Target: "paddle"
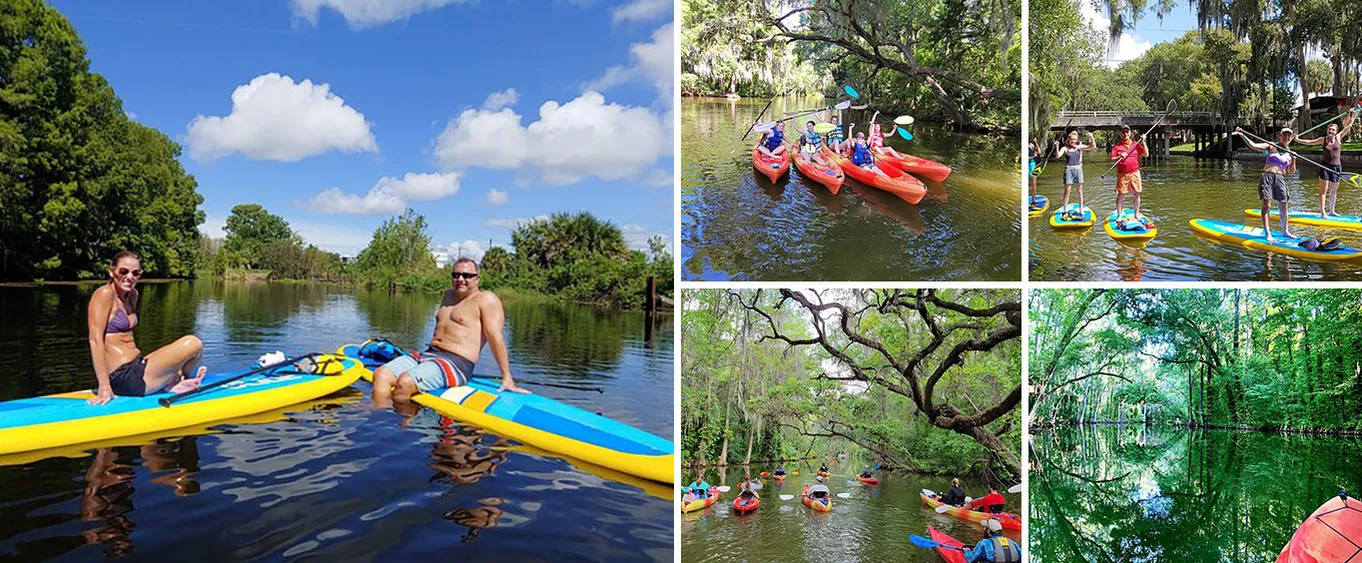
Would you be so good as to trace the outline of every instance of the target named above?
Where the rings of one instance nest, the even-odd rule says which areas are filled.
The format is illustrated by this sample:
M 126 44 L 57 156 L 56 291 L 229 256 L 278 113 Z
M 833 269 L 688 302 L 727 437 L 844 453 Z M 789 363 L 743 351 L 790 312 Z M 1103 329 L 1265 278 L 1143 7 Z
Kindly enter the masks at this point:
M 1321 168 L 1333 170 L 1318 163 L 1272 141 L 1267 140 L 1242 130 L 1241 128 L 1236 128 L 1236 132 L 1252 138 L 1260 142 L 1274 146 L 1283 151 L 1294 156 Z M 1354 173 L 1344 172 L 1340 175 L 1347 178 L 1347 182 L 1355 186 L 1359 186 L 1358 174 Z
M 1034 176 L 1040 176 L 1043 172 L 1047 165 L 1056 145 L 1052 143 L 1047 145 L 1046 150 L 1041 159 L 1040 163 L 1033 172 Z M 1061 131 L 1061 134 L 1065 134 L 1076 116 L 1076 114 L 1071 116 L 1069 120 Z
M 938 548 L 938 547 L 962 551 L 962 552 L 973 548 L 973 546 L 965 547 L 961 546 L 961 547 L 946 545 L 940 543 L 921 536 L 910 534 L 909 538 L 911 543 L 920 547 L 929 548 Z
M 1101 175 L 1101 179 L 1106 179 L 1109 173 L 1114 169 L 1129 156 L 1133 153 L 1137 153 L 1136 146 L 1145 143 L 1147 136 L 1155 128 L 1168 116 L 1176 110 L 1176 100 L 1172 99 L 1168 103 L 1166 110 L 1144 134 L 1140 137 L 1140 141 L 1132 145 L 1131 149 L 1126 151 L 1106 172 Z
M 300 361 L 322 355 L 319 353 L 313 353 L 259 367 L 244 373 L 229 377 L 211 384 L 201 386 L 193 390 L 180 394 L 159 398 L 158 403 L 164 407 L 169 407 L 174 403 L 182 400 L 223 386 L 250 376 L 255 375 L 291 364 L 295 364 Z M 329 363 L 337 360 L 328 360 Z M 321 376 L 330 374 L 317 374 Z
M 829 109 L 845 109 L 864 110 L 869 106 L 863 105 L 856 106 L 854 105 L 850 105 L 850 100 L 846 100 L 845 103 L 849 105 L 839 107 L 840 103 L 838 105 L 822 108 L 810 110 L 798 110 L 791 112 L 784 112 L 784 115 L 792 117 L 825 111 Z
M 753 127 L 749 129 L 749 132 L 754 130 L 764 132 L 774 128 L 777 123 L 790 120 L 804 115 L 808 115 L 831 109 L 836 109 L 840 110 L 850 108 L 851 100 L 845 100 L 833 106 L 812 110 L 803 111 L 789 117 L 773 121 L 754 123 Z M 745 140 L 746 134 L 743 139 Z
M 934 509 L 936 513 L 943 514 L 955 507 L 947 504 L 943 504 Z M 1007 490 L 1008 494 L 1016 494 L 1022 492 L 1025 487 L 1021 484 L 1017 484 Z M 966 503 L 972 502 L 974 499 L 967 496 L 965 499 Z
M 1297 139 L 1298 138 L 1321 127 L 1326 125 L 1331 122 L 1341 118 L 1348 114 L 1350 111 L 1345 111 L 1330 119 L 1320 123 L 1296 135 Z M 1354 109 L 1362 109 L 1362 104 L 1355 104 Z
M 894 119 L 893 122 L 900 125 L 908 125 L 914 122 L 912 116 L 903 115 Z M 844 91 L 854 99 L 862 100 L 858 91 L 848 85 L 844 85 Z M 903 128 L 896 128 L 896 130 L 903 139 L 911 141 L 915 137 Z M 877 112 L 881 111 L 867 103 L 863 106 Z M 901 122 L 898 120 L 906 120 L 906 122 Z
M 570 384 L 552 383 L 524 380 L 517 378 L 515 383 L 522 384 L 582 391 L 594 391 L 603 394 L 604 392 L 603 388 L 592 386 L 581 386 Z M 408 353 L 399 346 L 385 338 L 379 337 L 370 338 L 370 342 L 381 342 L 389 344 L 403 356 Z M 500 376 L 475 373 L 469 376 L 472 378 L 492 380 L 501 380 Z
M 768 101 L 768 103 L 759 114 L 757 120 L 760 120 L 764 115 L 765 111 L 767 111 L 776 98 L 774 97 Z M 754 123 L 744 135 L 742 139 L 744 141 L 756 125 L 758 121 L 754 121 Z M 783 94 L 779 97 L 782 97 L 786 94 Z
M 788 501 L 800 495 L 778 495 L 783 500 Z M 835 496 L 845 499 L 850 498 L 851 494 L 849 493 L 836 493 Z

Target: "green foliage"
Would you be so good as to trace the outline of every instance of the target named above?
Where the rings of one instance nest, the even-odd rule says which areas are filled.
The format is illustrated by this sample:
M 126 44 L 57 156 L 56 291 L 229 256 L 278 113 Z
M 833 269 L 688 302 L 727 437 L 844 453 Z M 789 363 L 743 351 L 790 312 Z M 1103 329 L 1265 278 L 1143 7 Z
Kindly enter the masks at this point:
M 101 277 L 111 255 L 126 248 L 142 255 L 142 266 L 152 277 L 192 276 L 197 266 L 201 199 L 194 180 L 178 163 L 180 148 L 162 133 L 129 120 L 116 95 L 102 76 L 90 72 L 85 48 L 66 18 L 40 0 L 13 0 L 0 10 L 0 147 L 0 279 L 67 279 Z
M 279 244 L 298 246 L 297 237 L 283 218 L 268 212 L 260 204 L 242 204 L 233 207 L 225 222 L 223 229 L 226 234 L 223 250 L 230 252 L 237 262 L 231 265 L 250 268 L 262 267 L 265 248 Z

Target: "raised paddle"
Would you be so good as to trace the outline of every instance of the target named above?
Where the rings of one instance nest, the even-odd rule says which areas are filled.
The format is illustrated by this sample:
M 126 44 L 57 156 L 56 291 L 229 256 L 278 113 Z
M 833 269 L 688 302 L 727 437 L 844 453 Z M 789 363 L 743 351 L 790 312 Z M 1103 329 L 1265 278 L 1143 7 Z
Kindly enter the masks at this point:
M 749 132 L 753 130 L 763 132 L 768 131 L 773 128 L 777 123 L 790 120 L 804 115 L 808 115 L 831 109 L 845 109 L 850 107 L 851 101 L 846 100 L 833 106 L 812 110 L 803 111 L 789 117 L 777 120 L 757 123 L 755 123 Z
M 1343 117 L 1349 113 L 1349 111 L 1345 111 L 1336 116 L 1318 124 L 1300 133 L 1296 134 L 1297 139 L 1298 138 L 1323 126 L 1331 122 Z M 1362 104 L 1355 104 L 1352 109 L 1357 109 L 1362 110 Z
M 1171 99 L 1168 104 L 1166 110 L 1145 133 L 1141 136 L 1139 141 L 1131 146 L 1106 172 L 1101 175 L 1101 178 L 1106 179 L 1110 173 L 1114 169 L 1129 156 L 1134 153 L 1137 153 L 1136 146 L 1145 143 L 1147 136 L 1155 128 L 1168 116 L 1176 110 L 1176 99 Z
M 174 403 L 182 400 L 223 386 L 250 376 L 296 364 L 302 360 L 317 357 L 321 353 L 312 353 L 259 367 L 241 374 L 229 377 L 211 384 L 201 386 L 188 392 L 160 398 L 157 402 L 164 407 L 169 407 Z M 329 360 L 325 363 L 335 362 L 339 360 Z M 316 375 L 331 375 L 326 373 Z M 297 372 L 289 372 L 292 374 Z
M 854 99 L 863 100 L 858 91 L 848 85 L 844 85 L 844 91 Z M 894 119 L 894 123 L 901 125 L 907 125 L 913 123 L 913 117 L 905 115 Z M 902 128 L 895 129 L 901 137 L 910 141 L 914 139 L 913 135 Z M 877 112 L 881 111 L 870 104 L 867 103 L 863 106 Z M 907 123 L 900 123 L 898 120 L 906 118 Z
M 1267 140 L 1242 130 L 1241 128 L 1237 128 L 1236 131 L 1261 142 L 1267 144 L 1274 146 L 1283 151 L 1294 156 L 1321 168 L 1332 170 L 1332 168 L 1327 168 L 1323 165 L 1301 155 L 1272 141 Z M 1354 173 L 1344 172 L 1340 175 L 1346 177 L 1348 182 L 1355 186 L 1359 186 L 1358 174 Z
M 770 106 L 776 98 L 774 96 L 763 109 L 759 114 L 757 120 L 759 120 L 763 117 L 765 112 Z M 744 135 L 742 139 L 744 141 L 756 125 L 758 121 L 754 121 L 754 123 Z M 788 89 L 786 93 L 781 95 L 781 97 L 788 93 Z

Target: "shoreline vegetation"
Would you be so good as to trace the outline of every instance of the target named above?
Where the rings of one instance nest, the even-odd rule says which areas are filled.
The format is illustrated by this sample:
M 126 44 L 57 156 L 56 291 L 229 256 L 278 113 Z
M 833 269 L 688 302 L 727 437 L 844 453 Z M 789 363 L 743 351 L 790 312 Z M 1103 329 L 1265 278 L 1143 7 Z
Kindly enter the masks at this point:
M 979 133 L 1020 130 L 1021 86 L 1020 2 L 934 1 L 925 5 L 898 0 L 878 2 L 814 3 L 804 8 L 779 5 L 771 11 L 752 9 L 764 5 L 738 0 L 681 0 L 681 96 L 710 95 L 721 98 L 730 93 L 761 99 L 786 96 L 839 95 L 841 84 L 852 84 L 885 115 L 911 114 L 920 121 L 945 123 L 962 131 Z M 962 42 L 959 37 L 972 37 L 974 41 Z
M 1029 427 L 1034 434 L 1036 430 L 1051 430 L 1063 427 L 1102 426 L 1143 426 L 1173 428 L 1184 428 L 1190 430 L 1206 430 L 1229 431 L 1284 435 L 1298 435 L 1344 437 L 1362 437 L 1362 430 L 1317 428 L 1302 428 L 1269 426 L 1256 426 L 1208 424 L 1193 424 L 1163 421 L 1113 420 L 1065 421 L 1045 421 L 1033 420 Z
M 149 278 L 186 279 L 209 276 L 240 279 L 295 280 L 346 283 L 408 291 L 436 291 L 448 288 L 450 268 L 436 266 L 424 217 L 410 209 L 385 221 L 352 263 L 342 264 L 340 255 L 306 243 L 284 220 L 257 204 L 237 204 L 226 221 L 223 239 L 206 238 L 197 228 L 206 221 L 196 179 L 180 166 L 181 147 L 164 133 L 130 119 L 109 83 L 91 70 L 85 47 L 67 18 L 41 0 L 21 0 L 0 15 L 0 43 L 11 48 L 0 62 L 0 163 L 0 284 L 69 283 L 105 279 L 108 260 L 119 250 L 136 251 Z M 662 237 L 653 237 L 646 252 L 629 248 L 620 229 L 585 212 L 557 214 L 518 226 L 511 234 L 513 249 L 493 246 L 481 259 L 484 289 L 542 296 L 567 302 L 627 309 L 644 308 L 648 278 L 656 278 L 658 299 L 669 306 L 674 290 L 672 258 Z

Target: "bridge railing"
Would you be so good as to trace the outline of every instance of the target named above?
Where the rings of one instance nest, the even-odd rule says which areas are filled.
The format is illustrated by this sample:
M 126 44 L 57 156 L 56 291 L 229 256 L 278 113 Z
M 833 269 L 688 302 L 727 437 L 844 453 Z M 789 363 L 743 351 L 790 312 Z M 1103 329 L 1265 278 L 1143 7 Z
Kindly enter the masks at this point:
M 1138 118 L 1143 117 L 1156 118 L 1164 112 L 1142 111 L 1062 111 L 1055 115 L 1054 119 L 1085 118 L 1120 118 L 1133 117 Z M 1185 111 L 1178 111 L 1173 115 L 1178 118 L 1216 118 L 1216 112 L 1202 111 L 1195 112 Z

